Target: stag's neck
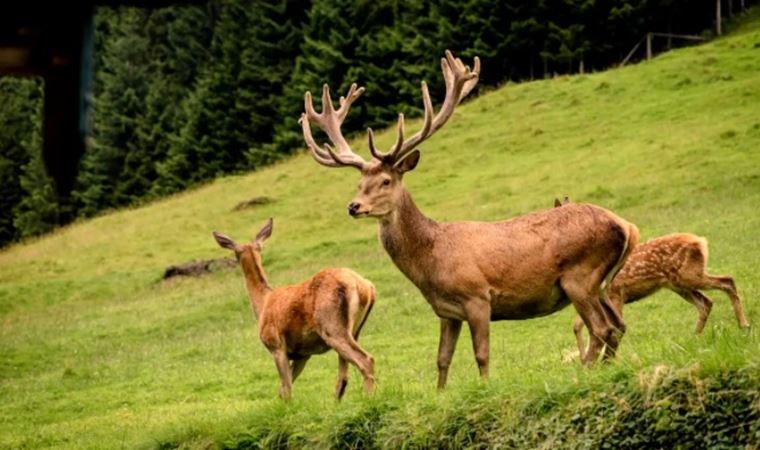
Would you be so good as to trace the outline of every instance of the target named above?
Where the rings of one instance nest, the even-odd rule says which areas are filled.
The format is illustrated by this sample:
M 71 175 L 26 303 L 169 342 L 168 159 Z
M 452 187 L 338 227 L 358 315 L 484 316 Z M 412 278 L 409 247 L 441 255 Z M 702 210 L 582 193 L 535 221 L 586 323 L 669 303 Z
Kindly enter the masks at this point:
M 260 263 L 256 262 L 254 258 L 246 258 L 241 264 L 250 301 L 253 311 L 257 319 L 259 318 L 264 306 L 266 296 L 273 290 L 267 280 L 266 275 Z
M 383 246 L 397 267 L 412 281 L 419 286 L 424 272 L 434 263 L 432 252 L 435 240 L 439 230 L 439 225 L 427 217 L 417 208 L 408 191 L 404 190 L 400 201 L 397 207 L 392 213 L 380 220 L 380 238 Z

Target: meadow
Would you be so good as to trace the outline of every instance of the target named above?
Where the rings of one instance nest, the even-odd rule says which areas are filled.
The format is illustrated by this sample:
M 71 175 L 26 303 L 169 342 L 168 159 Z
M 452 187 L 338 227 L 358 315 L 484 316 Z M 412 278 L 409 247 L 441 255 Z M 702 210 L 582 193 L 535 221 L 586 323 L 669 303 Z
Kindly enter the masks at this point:
M 421 210 L 434 220 L 498 220 L 550 207 L 555 196 L 598 204 L 637 224 L 644 239 L 675 231 L 693 232 L 710 239 L 710 272 L 734 275 L 752 329 L 738 329 L 728 299 L 721 292 L 707 293 L 716 303 L 703 335 L 695 335 L 696 310 L 672 292 L 663 291 L 624 310 L 628 328 L 615 361 L 586 369 L 565 357 L 574 350 L 572 307 L 546 318 L 491 324 L 491 381 L 479 381 L 467 331 L 462 333 L 445 392 L 435 392 L 438 320 L 418 291 L 394 266 L 377 241 L 377 224 L 372 220 L 353 220 L 345 212 L 360 176 L 354 169 L 323 169 L 304 153 L 255 173 L 224 178 L 164 200 L 82 221 L 36 240 L 0 251 L 0 448 L 290 448 L 461 447 L 599 447 L 620 432 L 635 439 L 617 448 L 645 443 L 668 447 L 705 432 L 709 443 L 729 447 L 760 446 L 760 338 L 760 255 L 760 11 L 756 8 L 732 25 L 729 34 L 702 45 L 671 51 L 650 61 L 610 71 L 501 86 L 462 105 L 448 124 L 421 148 L 420 166 L 404 180 Z M 349 266 L 376 283 L 379 298 L 359 341 L 376 359 L 377 393 L 368 397 L 361 392 L 360 375 L 352 367 L 345 399 L 339 403 L 332 398 L 338 359 L 332 352 L 311 359 L 286 404 L 277 397 L 279 379 L 269 354 L 260 343 L 239 270 L 223 270 L 205 277 L 161 281 L 164 267 L 184 261 L 228 256 L 213 240 L 212 229 L 240 240 L 252 237 L 268 217 L 274 217 L 274 232 L 263 253 L 270 282 L 276 286 L 303 280 L 325 266 Z M 275 202 L 242 211 L 231 211 L 238 202 L 262 194 Z M 377 135 L 381 146 L 389 146 L 396 134 L 391 130 Z M 367 155 L 366 136 L 357 136 L 352 147 Z

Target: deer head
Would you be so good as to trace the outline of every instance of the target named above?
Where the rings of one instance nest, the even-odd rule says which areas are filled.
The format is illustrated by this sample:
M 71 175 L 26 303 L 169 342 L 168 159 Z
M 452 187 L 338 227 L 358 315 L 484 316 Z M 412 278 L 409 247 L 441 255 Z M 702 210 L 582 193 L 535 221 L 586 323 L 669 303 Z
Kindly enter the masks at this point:
M 305 140 L 312 156 L 318 163 L 328 167 L 353 167 L 360 170 L 362 175 L 357 195 L 348 206 L 348 212 L 353 217 L 384 217 L 394 211 L 405 191 L 402 181 L 404 173 L 413 170 L 419 162 L 420 153 L 417 147 L 444 125 L 451 116 L 456 106 L 468 95 L 478 82 L 480 67 L 479 58 L 475 57 L 473 70 L 455 57 L 447 50 L 441 63 L 446 89 L 445 99 L 438 113 L 434 112 L 427 85 L 423 80 L 421 85 L 424 113 L 422 129 L 406 139 L 403 113 L 398 116 L 397 137 L 393 146 L 386 153 L 377 149 L 372 130 L 367 129 L 371 160 L 367 161 L 351 150 L 340 129 L 352 103 L 364 92 L 364 88 L 360 88 L 354 83 L 345 97 L 340 97 L 338 110 L 334 108 L 327 85 L 323 86 L 322 99 L 323 111 L 317 114 L 313 107 L 311 93 L 306 91 L 304 100 L 305 110 L 300 119 Z M 321 149 L 313 138 L 310 126 L 312 122 L 321 128 L 335 147 L 325 144 Z
M 216 231 L 212 233 L 216 241 L 222 248 L 226 248 L 233 251 L 237 259 L 242 262 L 244 258 L 251 258 L 254 263 L 259 266 L 261 265 L 261 253 L 264 241 L 270 237 L 273 229 L 273 219 L 269 218 L 267 222 L 250 242 L 240 244 L 236 242 L 229 237 Z

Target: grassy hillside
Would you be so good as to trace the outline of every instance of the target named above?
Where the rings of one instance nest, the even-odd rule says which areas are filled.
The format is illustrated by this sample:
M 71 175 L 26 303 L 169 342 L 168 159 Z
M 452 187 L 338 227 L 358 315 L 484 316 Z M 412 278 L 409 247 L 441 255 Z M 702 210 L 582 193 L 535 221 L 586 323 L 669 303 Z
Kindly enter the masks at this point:
M 352 221 L 344 211 L 360 176 L 352 169 L 328 170 L 305 155 L 247 176 L 229 177 L 170 199 L 77 224 L 33 242 L 0 252 L 0 447 L 126 448 L 182 445 L 187 447 L 277 445 L 321 447 L 353 440 L 356 446 L 377 443 L 392 447 L 438 445 L 446 435 L 463 444 L 507 436 L 519 427 L 528 441 L 502 441 L 504 445 L 574 446 L 560 425 L 565 418 L 584 420 L 599 412 L 620 389 L 650 401 L 649 391 L 670 379 L 679 380 L 700 399 L 721 398 L 720 380 L 743 380 L 740 388 L 752 392 L 758 379 L 736 375 L 760 370 L 760 342 L 758 338 L 760 282 L 760 213 L 760 11 L 753 11 L 725 37 L 705 45 L 674 51 L 647 63 L 601 73 L 504 86 L 462 106 L 448 125 L 423 147 L 420 165 L 405 181 L 421 209 L 435 220 L 496 220 L 547 207 L 560 195 L 605 206 L 638 225 L 644 239 L 674 231 L 692 231 L 710 239 L 711 272 L 734 274 L 753 330 L 738 330 L 727 298 L 721 292 L 710 294 L 716 303 L 703 335 L 692 334 L 697 311 L 674 294 L 665 291 L 625 310 L 629 327 L 616 362 L 587 370 L 561 357 L 574 348 L 572 307 L 547 318 L 492 324 L 491 383 L 479 382 L 467 333 L 462 333 L 446 393 L 435 393 L 438 321 L 415 287 L 397 271 L 377 241 L 375 221 Z M 343 403 L 331 399 L 338 364 L 334 353 L 312 358 L 294 388 L 294 400 L 286 405 L 277 398 L 278 378 L 272 360 L 258 340 L 239 271 L 224 271 L 205 278 L 160 282 L 164 267 L 191 259 L 228 256 L 212 239 L 211 230 L 219 230 L 241 240 L 252 235 L 270 215 L 275 218 L 274 233 L 265 250 L 265 265 L 274 286 L 298 281 L 327 266 L 350 266 L 376 283 L 379 298 L 360 341 L 376 358 L 378 390 L 370 399 L 361 394 L 358 372 L 354 370 Z M 254 195 L 272 196 L 277 202 L 241 212 L 230 211 L 236 203 Z M 526 414 L 546 421 L 547 429 L 524 428 Z M 491 434 L 473 434 L 477 424 L 487 424 Z M 760 423 L 756 402 L 746 412 Z M 382 145 L 391 144 L 393 132 L 380 135 Z M 363 136 L 353 146 L 367 152 Z

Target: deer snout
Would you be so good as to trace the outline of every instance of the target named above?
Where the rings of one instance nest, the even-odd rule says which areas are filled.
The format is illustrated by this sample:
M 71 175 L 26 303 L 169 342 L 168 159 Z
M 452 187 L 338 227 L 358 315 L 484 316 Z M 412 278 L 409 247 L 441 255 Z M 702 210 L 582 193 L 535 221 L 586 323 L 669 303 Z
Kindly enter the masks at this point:
M 356 216 L 361 206 L 359 203 L 355 202 L 351 202 L 348 206 L 348 212 L 352 217 Z

